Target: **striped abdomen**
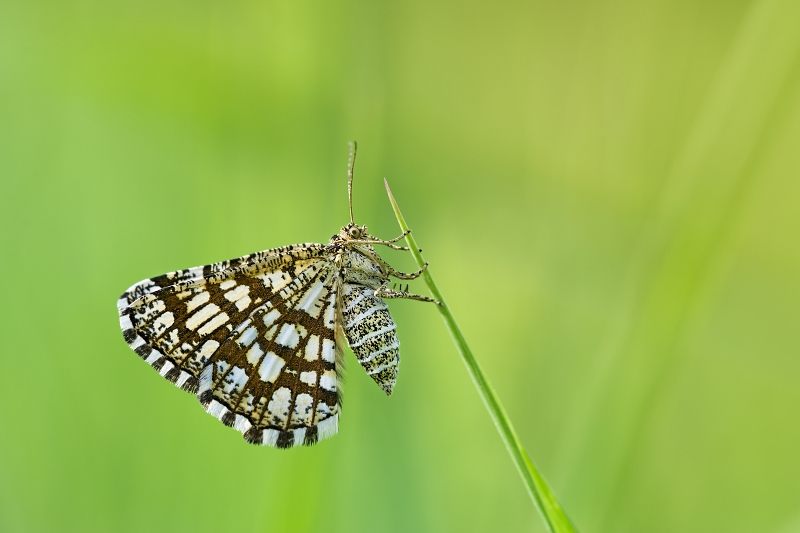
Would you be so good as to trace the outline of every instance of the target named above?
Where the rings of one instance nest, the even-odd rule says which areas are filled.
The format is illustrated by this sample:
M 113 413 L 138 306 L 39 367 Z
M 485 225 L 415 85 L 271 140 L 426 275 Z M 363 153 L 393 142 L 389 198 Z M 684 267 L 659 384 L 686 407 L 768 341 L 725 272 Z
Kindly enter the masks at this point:
M 396 326 L 384 301 L 374 296 L 374 289 L 363 285 L 343 283 L 343 318 L 345 332 L 350 346 L 359 362 L 370 376 L 389 396 L 395 384 L 398 371 L 399 357 L 399 341 L 396 335 Z

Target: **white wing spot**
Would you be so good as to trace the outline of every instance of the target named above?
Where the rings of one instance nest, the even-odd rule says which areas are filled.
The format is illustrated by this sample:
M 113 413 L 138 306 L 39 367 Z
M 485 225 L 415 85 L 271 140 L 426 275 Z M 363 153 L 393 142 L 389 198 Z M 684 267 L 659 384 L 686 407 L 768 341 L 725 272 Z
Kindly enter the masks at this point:
M 218 313 L 220 309 L 217 305 L 212 303 L 203 307 L 193 314 L 186 322 L 186 327 L 191 330 L 195 330 L 199 326 L 214 315 Z
M 273 309 L 268 313 L 264 316 L 263 321 L 266 326 L 273 324 L 281 315 L 277 309 Z
M 274 292 L 276 292 L 286 286 L 291 280 L 290 276 L 282 271 L 277 270 L 258 277 L 260 277 L 266 286 Z
M 236 342 L 243 347 L 248 347 L 255 339 L 257 335 L 257 331 L 254 326 L 250 326 L 240 335 Z
M 223 295 L 228 300 L 235 303 L 238 310 L 242 311 L 250 305 L 251 301 L 248 295 L 250 288 L 246 285 L 239 285 L 239 286 Z
M 321 299 L 325 296 L 324 292 L 325 288 L 321 281 L 317 280 L 305 293 L 299 303 L 297 304 L 296 309 L 303 310 L 310 316 L 314 318 L 318 318 L 322 307 L 322 303 Z
M 231 279 L 230 279 L 223 282 L 218 287 L 222 290 L 226 290 L 236 285 L 236 281 Z
M 285 360 L 278 356 L 272 352 L 268 352 L 264 358 L 259 368 L 259 375 L 262 381 L 267 382 L 273 382 L 279 375 L 281 370 L 285 364 Z
M 289 411 L 289 407 L 291 400 L 292 393 L 290 389 L 286 387 L 282 387 L 275 391 L 267 407 L 268 411 L 276 421 L 285 426 L 288 419 Z
M 335 363 L 335 346 L 334 342 L 329 339 L 323 339 L 322 352 L 322 357 L 324 361 L 331 363 Z
M 210 389 L 212 385 L 213 365 L 207 365 L 200 374 L 199 381 L 198 394 Z
M 325 308 L 324 315 L 324 324 L 327 329 L 333 330 L 335 324 L 336 302 L 336 290 L 331 295 L 329 302 L 329 305 Z
M 239 391 L 244 387 L 248 380 L 248 376 L 244 368 L 234 366 L 226 378 L 224 388 L 225 393 L 229 395 L 235 391 Z
M 279 334 L 275 341 L 276 343 L 289 348 L 295 348 L 299 343 L 300 338 L 305 336 L 307 332 L 304 326 L 292 324 L 283 324 Z
M 258 364 L 264 352 L 260 345 L 256 342 L 248 351 L 246 355 L 246 358 L 249 363 L 254 366 Z
M 223 361 L 216 361 L 216 372 L 217 376 L 220 376 L 225 374 L 230 366 L 229 362 Z
M 301 423 L 307 425 L 312 425 L 313 412 L 312 408 L 313 404 L 313 397 L 305 393 L 297 395 L 295 402 L 294 411 L 292 418 L 292 423 Z
M 320 378 L 320 387 L 321 387 L 329 391 L 336 392 L 336 375 L 335 371 L 331 370 L 326 370 Z
M 216 351 L 219 346 L 219 342 L 215 340 L 209 340 L 205 342 L 197 353 L 204 359 L 206 359 L 212 355 Z
M 252 302 L 249 296 L 246 296 L 236 301 L 236 306 L 239 311 L 244 311 L 251 303 Z
M 307 384 L 311 386 L 316 386 L 316 371 L 310 371 L 308 372 L 301 372 L 299 377 L 300 381 Z
M 224 296 L 229 301 L 233 302 L 249 294 L 249 287 L 246 285 L 240 285 L 234 289 L 225 293 Z
M 305 347 L 305 354 L 304 358 L 308 361 L 316 361 L 319 357 L 319 336 L 315 335 L 311 335 Z
M 194 296 L 192 299 L 187 302 L 187 313 L 190 313 L 202 305 L 208 302 L 210 298 L 210 294 L 206 291 L 203 291 Z
M 219 327 L 224 324 L 229 320 L 229 316 L 224 312 L 215 316 L 198 330 L 198 334 L 203 335 L 207 335 L 211 333 Z
M 324 402 L 321 401 L 317 403 L 316 411 L 315 421 L 323 420 L 329 417 L 332 413 L 331 408 Z
M 157 334 L 160 334 L 170 327 L 174 324 L 174 316 L 172 312 L 167 311 L 159 316 L 153 323 L 153 328 Z

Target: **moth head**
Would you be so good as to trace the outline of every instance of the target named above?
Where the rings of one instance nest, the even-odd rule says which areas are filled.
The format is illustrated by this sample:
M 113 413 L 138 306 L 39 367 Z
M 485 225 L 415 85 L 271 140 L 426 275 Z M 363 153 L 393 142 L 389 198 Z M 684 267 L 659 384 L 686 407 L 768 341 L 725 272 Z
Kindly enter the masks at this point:
M 365 239 L 369 235 L 366 226 L 361 226 L 352 222 L 347 225 L 343 227 L 340 233 L 345 239 L 357 240 L 361 239 Z

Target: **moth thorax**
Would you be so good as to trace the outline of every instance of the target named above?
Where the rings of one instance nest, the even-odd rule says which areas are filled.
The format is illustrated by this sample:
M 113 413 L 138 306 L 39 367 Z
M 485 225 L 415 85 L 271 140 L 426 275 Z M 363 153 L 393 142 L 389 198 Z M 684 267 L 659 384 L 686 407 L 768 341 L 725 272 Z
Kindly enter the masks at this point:
M 356 250 L 348 250 L 344 255 L 344 267 L 348 269 L 358 270 L 379 275 L 383 273 L 379 263 Z
M 344 254 L 343 261 L 343 265 L 345 274 L 344 281 L 354 283 L 362 284 L 377 288 L 386 278 L 381 266 L 374 260 L 355 250 L 349 250 Z

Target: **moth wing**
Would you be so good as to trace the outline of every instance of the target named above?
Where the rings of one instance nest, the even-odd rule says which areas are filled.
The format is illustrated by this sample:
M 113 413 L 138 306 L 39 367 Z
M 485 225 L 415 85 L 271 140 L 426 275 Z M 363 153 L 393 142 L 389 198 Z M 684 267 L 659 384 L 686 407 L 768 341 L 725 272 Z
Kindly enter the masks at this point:
M 338 282 L 336 270 L 328 260 L 325 246 L 317 244 L 305 244 L 274 249 L 211 265 L 178 271 L 140 282 L 124 293 L 117 303 L 124 338 L 135 351 L 163 376 L 185 390 L 196 393 L 208 412 L 243 433 L 249 442 L 284 447 L 300 444 L 309 444 L 336 433 L 338 424 L 339 392 L 335 346 L 338 314 L 336 310 Z

